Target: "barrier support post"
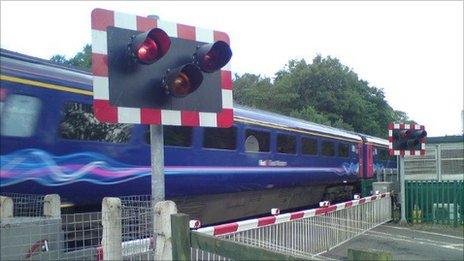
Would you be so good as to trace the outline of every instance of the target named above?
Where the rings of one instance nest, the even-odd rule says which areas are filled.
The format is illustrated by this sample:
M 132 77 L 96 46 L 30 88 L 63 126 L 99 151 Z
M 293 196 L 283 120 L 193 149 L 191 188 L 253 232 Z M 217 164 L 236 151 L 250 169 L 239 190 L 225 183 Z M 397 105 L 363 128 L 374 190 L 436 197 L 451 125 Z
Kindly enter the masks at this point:
M 45 217 L 60 218 L 61 216 L 61 203 L 60 196 L 57 194 L 47 194 L 49 195 L 45 195 L 44 200 L 43 214 Z
M 103 260 L 122 260 L 122 237 L 121 206 L 121 202 L 119 198 L 105 197 L 102 202 L 102 219 L 103 233 L 102 238 L 103 256 Z
M 171 215 L 177 213 L 177 209 L 176 204 L 172 201 L 161 201 L 156 203 L 154 210 L 154 237 L 156 241 L 155 248 L 155 260 L 174 260 L 172 254 L 172 236 Z
M 2 219 L 12 218 L 13 216 L 13 202 L 11 198 L 10 197 L 0 196 L 0 221 L 4 220 Z
M 171 217 L 172 239 L 172 260 L 190 260 L 190 251 L 191 245 L 190 240 L 189 217 L 185 214 L 172 214 Z

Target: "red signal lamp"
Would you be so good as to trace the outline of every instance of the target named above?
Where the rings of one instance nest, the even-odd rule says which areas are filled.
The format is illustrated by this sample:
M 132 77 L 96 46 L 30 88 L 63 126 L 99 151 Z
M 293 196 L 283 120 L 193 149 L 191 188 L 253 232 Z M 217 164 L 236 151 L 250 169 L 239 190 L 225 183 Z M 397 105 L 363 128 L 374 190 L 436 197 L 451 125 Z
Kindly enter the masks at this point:
M 230 60 L 232 56 L 232 52 L 229 45 L 223 41 L 219 41 L 212 43 L 203 45 L 199 47 L 194 55 L 194 63 L 198 65 L 201 70 L 207 73 L 211 73 L 218 70 L 227 64 Z
M 164 86 L 166 93 L 172 96 L 177 97 L 184 97 L 190 94 L 196 90 L 201 84 L 203 80 L 203 76 L 200 69 L 194 64 L 189 63 L 181 66 L 175 69 L 167 71 L 164 81 Z
M 158 28 L 154 28 L 144 33 L 142 33 L 133 37 L 129 47 L 132 57 L 137 61 L 143 64 L 151 64 L 162 58 L 168 51 L 172 42 L 166 32 Z

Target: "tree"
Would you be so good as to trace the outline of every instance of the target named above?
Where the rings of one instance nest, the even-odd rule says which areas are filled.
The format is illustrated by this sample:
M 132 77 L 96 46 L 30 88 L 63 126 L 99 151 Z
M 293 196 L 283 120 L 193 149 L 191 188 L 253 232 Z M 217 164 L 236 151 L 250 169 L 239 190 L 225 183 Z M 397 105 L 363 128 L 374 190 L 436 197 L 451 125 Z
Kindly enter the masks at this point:
M 79 52 L 73 57 L 68 60 L 64 55 L 57 54 L 52 56 L 50 59 L 50 61 L 65 65 L 78 67 L 82 69 L 89 69 L 91 68 L 92 56 L 92 49 L 90 44 L 86 44 L 81 52 Z
M 383 90 L 370 86 L 368 82 L 360 79 L 357 74 L 348 67 L 340 63 L 338 59 L 329 56 L 324 58 L 318 54 L 309 65 L 305 60 L 292 60 L 281 70 L 276 73 L 274 81 L 269 78 L 264 78 L 251 74 L 237 75 L 234 84 L 234 98 L 237 103 L 272 111 L 318 123 L 377 136 L 387 137 L 387 123 L 394 121 L 407 119 L 407 115 L 402 112 L 394 111 L 385 99 Z

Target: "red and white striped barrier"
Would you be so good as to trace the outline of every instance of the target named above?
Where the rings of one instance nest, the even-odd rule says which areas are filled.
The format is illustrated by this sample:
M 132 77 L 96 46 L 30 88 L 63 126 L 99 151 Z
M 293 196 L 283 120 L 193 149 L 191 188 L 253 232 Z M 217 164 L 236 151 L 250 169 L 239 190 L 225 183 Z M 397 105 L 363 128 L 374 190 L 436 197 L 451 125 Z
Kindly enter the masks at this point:
M 385 197 L 391 193 L 384 193 L 370 196 L 333 205 L 326 206 L 318 208 L 277 215 L 242 221 L 201 228 L 197 229 L 196 231 L 210 235 L 216 236 L 239 232 L 257 228 L 301 219 L 316 216 L 322 216 L 335 211 L 350 208 L 358 205 L 362 205 Z

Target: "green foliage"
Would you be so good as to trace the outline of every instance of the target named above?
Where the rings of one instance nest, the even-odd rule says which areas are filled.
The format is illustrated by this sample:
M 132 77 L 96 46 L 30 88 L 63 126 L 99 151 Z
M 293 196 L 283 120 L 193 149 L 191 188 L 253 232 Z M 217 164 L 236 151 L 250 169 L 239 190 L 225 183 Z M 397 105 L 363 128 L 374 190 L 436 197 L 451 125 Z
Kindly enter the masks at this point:
M 68 65 L 78 67 L 84 69 L 89 69 L 91 68 L 92 56 L 92 49 L 90 44 L 88 44 L 84 46 L 82 51 L 77 53 L 73 58 L 68 59 L 63 55 L 56 54 L 50 58 L 50 61 L 58 63 L 65 65 Z
M 269 78 L 265 78 L 252 74 L 236 75 L 234 83 L 234 100 L 240 104 L 276 112 L 314 122 L 382 137 L 387 137 L 387 124 L 394 121 L 409 122 L 406 113 L 393 110 L 386 101 L 383 90 L 370 86 L 368 82 L 360 79 L 356 73 L 346 66 L 340 63 L 338 59 L 330 57 L 323 58 L 319 54 L 310 65 L 304 60 L 291 60 L 283 69 L 276 73 L 274 82 Z

